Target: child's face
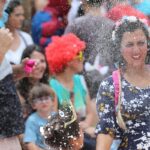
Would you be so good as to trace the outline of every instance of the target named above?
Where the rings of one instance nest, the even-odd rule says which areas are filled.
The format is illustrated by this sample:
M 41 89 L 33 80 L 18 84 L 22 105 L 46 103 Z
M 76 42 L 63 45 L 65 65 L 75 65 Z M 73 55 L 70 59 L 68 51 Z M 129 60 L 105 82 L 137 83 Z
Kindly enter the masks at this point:
M 37 112 L 46 112 L 46 113 L 50 111 L 52 111 L 54 101 L 53 103 L 53 101 L 52 97 L 48 96 L 43 96 L 38 98 L 37 98 L 33 100 L 33 108 L 37 110 Z

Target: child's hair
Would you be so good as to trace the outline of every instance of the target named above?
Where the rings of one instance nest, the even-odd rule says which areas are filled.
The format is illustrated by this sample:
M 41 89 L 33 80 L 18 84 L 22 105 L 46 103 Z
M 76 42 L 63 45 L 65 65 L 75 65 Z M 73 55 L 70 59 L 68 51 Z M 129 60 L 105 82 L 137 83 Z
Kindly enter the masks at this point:
M 79 126 L 77 119 L 77 117 L 74 109 L 71 103 L 69 105 L 67 101 L 67 103 L 64 103 L 62 107 L 60 109 L 58 113 L 54 113 L 50 116 L 47 124 L 42 129 L 41 127 L 41 132 L 44 137 L 45 141 L 45 143 L 49 146 L 53 148 L 59 148 L 63 150 L 69 150 L 73 149 L 73 145 L 70 141 L 74 139 L 78 138 L 81 136 Z M 82 145 L 81 146 L 82 148 Z
M 29 97 L 29 101 L 32 105 L 33 104 L 33 100 L 37 98 L 48 96 L 49 96 L 53 99 L 51 100 L 54 100 L 55 94 L 53 90 L 47 85 L 42 83 L 39 83 L 37 84 L 31 89 Z

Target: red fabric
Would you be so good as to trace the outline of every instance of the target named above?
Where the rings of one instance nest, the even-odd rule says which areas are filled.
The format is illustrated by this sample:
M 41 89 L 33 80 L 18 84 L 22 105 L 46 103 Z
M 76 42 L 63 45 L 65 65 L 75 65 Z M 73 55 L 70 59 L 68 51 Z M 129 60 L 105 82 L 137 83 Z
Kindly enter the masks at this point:
M 43 10 L 45 11 L 53 15 L 53 16 L 57 16 L 58 18 L 59 14 L 59 13 L 57 9 L 52 7 L 47 7 Z
M 47 37 L 41 37 L 40 40 L 40 45 L 44 46 L 43 45 L 47 42 Z
M 42 36 L 46 36 L 45 37 L 54 35 L 54 34 L 57 30 L 58 29 L 62 28 L 61 27 L 61 22 L 58 21 L 58 18 L 55 17 L 55 19 L 53 16 L 52 20 L 51 20 L 48 22 L 44 22 L 42 25 Z
M 146 16 L 141 12 L 137 10 L 131 6 L 129 5 L 124 5 L 121 4 L 117 5 L 110 10 L 108 12 L 106 15 L 108 18 L 114 21 L 118 21 L 120 19 L 124 16 L 135 16 L 141 19 L 145 19 L 147 20 L 149 25 L 150 25 L 150 23 L 147 16 Z
M 60 30 L 60 28 L 64 29 L 66 25 L 66 24 L 63 19 L 64 18 L 59 17 L 59 11 L 58 13 L 57 9 L 51 7 L 47 7 L 43 10 L 45 11 L 52 15 L 52 20 L 49 20 L 49 21 L 42 24 L 42 35 L 47 36 L 54 34 L 55 32 L 59 27 Z
M 70 8 L 69 0 L 49 0 L 49 2 L 47 6 L 48 7 L 52 7 L 57 9 L 59 13 L 59 15 L 63 16 L 67 15 L 68 12 Z

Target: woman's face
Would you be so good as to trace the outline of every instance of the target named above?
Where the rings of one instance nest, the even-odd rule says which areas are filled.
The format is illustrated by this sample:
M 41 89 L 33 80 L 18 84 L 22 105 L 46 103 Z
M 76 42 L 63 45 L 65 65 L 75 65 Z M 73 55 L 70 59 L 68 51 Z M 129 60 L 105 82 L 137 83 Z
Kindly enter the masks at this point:
M 23 6 L 20 5 L 20 6 L 15 7 L 13 11 L 10 15 L 8 19 L 8 22 L 9 26 L 10 26 L 16 29 L 20 29 L 22 26 L 22 24 L 24 20 L 24 11 Z
M 37 62 L 37 66 L 36 67 L 33 71 L 32 76 L 32 78 L 39 80 L 42 79 L 46 69 L 46 63 L 45 56 L 41 53 L 37 51 L 33 51 L 33 52 L 30 57 L 30 58 L 35 60 Z
M 147 39 L 142 29 L 138 29 L 133 32 L 125 32 L 123 35 L 121 45 L 121 51 L 122 55 L 125 60 L 127 64 L 127 66 L 138 67 L 143 66 L 145 63 L 145 59 L 147 52 Z
M 68 66 L 71 67 L 69 68 L 75 72 L 73 73 L 80 73 L 83 69 L 83 63 L 84 61 L 83 52 L 79 52 L 79 54 L 77 54 L 77 55 L 72 61 L 68 63 Z

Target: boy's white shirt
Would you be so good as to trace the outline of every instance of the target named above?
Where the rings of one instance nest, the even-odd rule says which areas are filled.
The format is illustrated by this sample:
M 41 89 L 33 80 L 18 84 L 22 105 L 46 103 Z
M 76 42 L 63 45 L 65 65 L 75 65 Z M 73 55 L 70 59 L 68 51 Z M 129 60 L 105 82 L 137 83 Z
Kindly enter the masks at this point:
M 12 73 L 12 67 L 6 58 L 4 56 L 4 58 L 0 64 L 0 80 L 4 79 L 7 75 Z

